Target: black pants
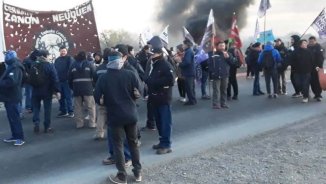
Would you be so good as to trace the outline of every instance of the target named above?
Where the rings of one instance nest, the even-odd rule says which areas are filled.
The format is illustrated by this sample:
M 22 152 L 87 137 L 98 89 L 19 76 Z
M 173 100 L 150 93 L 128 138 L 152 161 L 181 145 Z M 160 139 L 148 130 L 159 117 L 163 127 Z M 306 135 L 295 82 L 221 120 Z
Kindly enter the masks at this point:
M 253 77 L 255 73 L 252 65 L 248 65 L 247 63 L 247 76 L 248 78 L 250 74 L 251 76 L 252 77 Z
M 148 99 L 147 102 L 147 116 L 146 127 L 152 129 L 156 128 L 155 127 L 155 121 L 154 112 L 154 108 L 150 101 Z
M 186 93 L 190 104 L 191 103 L 196 104 L 197 102 L 195 95 L 195 84 L 194 77 L 186 77 L 185 80 L 185 85 Z
M 278 78 L 277 70 L 275 69 L 271 70 L 264 70 L 265 72 L 264 71 L 265 77 L 266 89 L 268 94 L 271 94 L 271 86 L 270 84 L 272 79 L 273 87 L 273 93 L 276 94 L 277 94 L 278 88 L 278 83 L 277 76 Z
M 233 96 L 236 97 L 238 96 L 238 84 L 236 75 L 237 71 L 237 68 L 233 67 L 231 67 L 230 69 L 229 84 L 228 82 L 227 92 L 227 96 L 230 97 L 231 97 L 231 87 L 233 88 L 233 92 L 234 92 Z
M 178 88 L 180 97 L 185 98 L 186 94 L 185 79 L 181 78 L 178 78 L 177 81 Z
M 125 137 L 126 137 L 129 147 L 131 155 L 132 162 L 133 168 L 133 172 L 138 175 L 141 171 L 140 156 L 138 144 L 137 132 L 137 128 L 136 123 L 132 124 L 122 126 L 112 127 L 111 128 L 112 135 L 113 141 L 113 145 L 116 164 L 116 168 L 118 169 L 118 173 L 124 177 L 119 179 L 126 180 L 127 176 L 126 170 L 125 167 L 124 148 L 124 144 Z
M 295 81 L 297 86 L 300 92 L 301 91 L 303 95 L 303 98 L 309 98 L 309 90 L 311 75 L 311 73 L 305 74 L 297 74 L 296 72 L 295 77 Z
M 278 92 L 279 94 L 284 93 L 286 93 L 286 84 L 285 71 L 278 71 Z
M 321 97 L 322 90 L 320 85 L 319 80 L 318 72 L 315 70 L 313 70 L 311 74 L 311 81 L 310 83 L 313 94 L 314 92 L 315 97 Z
M 300 93 L 301 92 L 296 82 L 295 77 L 295 72 L 292 70 L 291 69 L 290 79 L 296 94 Z

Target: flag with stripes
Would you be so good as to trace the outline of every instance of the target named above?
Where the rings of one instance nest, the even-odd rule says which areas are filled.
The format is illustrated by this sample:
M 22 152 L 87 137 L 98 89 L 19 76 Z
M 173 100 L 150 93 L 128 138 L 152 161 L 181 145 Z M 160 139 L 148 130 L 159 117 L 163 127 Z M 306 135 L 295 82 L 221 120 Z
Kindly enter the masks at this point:
M 236 47 L 237 49 L 238 47 L 238 49 L 242 47 L 242 42 L 240 38 L 239 31 L 237 24 L 237 21 L 235 13 L 233 16 L 231 30 L 229 36 L 230 39 L 232 39 Z
M 190 41 L 194 44 L 195 44 L 194 39 L 187 29 L 184 27 L 183 28 L 183 32 L 184 38 L 189 40 Z
M 318 33 L 320 38 L 322 39 L 326 39 L 326 17 L 325 10 L 324 8 L 315 20 L 312 25 L 312 26 Z

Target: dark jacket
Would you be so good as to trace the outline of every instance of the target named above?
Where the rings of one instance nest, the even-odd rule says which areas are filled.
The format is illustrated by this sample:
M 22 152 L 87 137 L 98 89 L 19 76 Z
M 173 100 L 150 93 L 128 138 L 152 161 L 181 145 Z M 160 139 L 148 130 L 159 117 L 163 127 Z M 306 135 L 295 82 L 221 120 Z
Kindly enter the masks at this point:
M 13 60 L 17 60 L 12 64 L 7 66 L 7 68 L 1 76 L 0 79 L 0 101 L 3 102 L 14 102 L 19 103 L 22 99 L 22 81 L 24 69 L 23 65 L 16 59 Z
M 67 82 L 68 80 L 68 76 L 69 70 L 73 63 L 74 63 L 74 59 L 70 56 L 60 56 L 55 60 L 54 65 L 57 71 L 58 77 L 60 82 Z
M 318 44 L 313 45 L 309 45 L 308 48 L 312 53 L 314 58 L 313 59 L 313 64 L 314 68 L 319 67 L 319 68 L 323 68 L 323 64 L 324 60 L 323 51 L 324 51 L 320 44 L 316 43 Z
M 42 62 L 43 64 L 44 73 L 47 75 L 47 79 L 45 83 L 42 87 L 37 88 L 33 88 L 32 92 L 32 96 L 35 96 L 47 98 L 52 98 L 53 93 L 60 92 L 59 85 L 59 81 L 58 77 L 57 72 L 53 64 L 43 57 L 38 57 L 38 59 L 34 62 Z
M 70 87 L 73 91 L 73 95 L 76 96 L 92 96 L 93 94 L 93 87 L 94 83 L 93 82 L 93 78 L 95 74 L 95 68 L 94 64 L 90 61 L 75 61 L 71 67 L 68 78 L 69 83 Z
M 181 63 L 180 62 L 179 66 L 181 69 L 182 76 L 187 77 L 195 77 L 194 54 L 191 48 L 187 48 L 184 53 L 184 56 Z
M 130 71 L 123 69 L 115 69 L 109 68 L 105 74 L 101 75 L 97 82 L 94 94 L 95 102 L 100 105 L 101 98 L 104 97 L 104 104 L 107 108 L 107 116 L 108 122 L 110 126 L 123 126 L 129 124 L 135 124 L 138 120 L 138 116 L 135 97 L 133 92 L 134 88 L 139 89 L 138 82 L 135 74 Z
M 210 79 L 217 79 L 228 78 L 229 76 L 230 65 L 231 65 L 235 64 L 235 60 L 231 53 L 229 53 L 229 58 L 225 58 L 223 52 L 217 51 L 217 52 L 213 54 L 211 51 L 209 54 L 209 60 L 208 64 L 209 68 Z
M 139 63 L 137 59 L 136 58 L 132 56 L 128 56 L 128 63 L 131 65 L 136 69 L 140 79 L 142 80 L 140 81 L 144 81 L 145 73 L 142 67 Z
M 312 72 L 314 64 L 313 61 L 313 56 L 312 52 L 308 49 L 299 48 L 294 51 L 290 61 L 291 68 L 296 72 L 294 73 L 303 74 L 307 74 Z
M 96 67 L 96 70 L 93 77 L 93 82 L 95 85 L 98 79 L 99 79 L 101 75 L 105 74 L 107 71 L 107 66 L 106 66 L 108 62 L 109 61 L 103 61 L 100 65 Z
M 256 70 L 256 72 L 261 70 L 259 65 L 258 63 L 258 59 L 261 51 L 256 50 L 252 49 L 251 50 L 248 55 L 247 58 L 248 63 L 250 63 L 250 65 L 253 69 L 255 72 Z
M 139 74 L 136 68 L 135 68 L 127 61 L 126 61 L 123 66 L 123 69 L 129 70 L 130 71 L 135 74 L 135 75 L 137 79 L 140 91 L 138 91 L 142 94 L 143 94 L 143 90 L 144 88 L 142 80 L 143 81 L 142 79 L 141 79 Z M 145 74 L 144 72 L 144 76 L 145 78 Z
M 165 61 L 163 57 L 159 57 L 154 61 L 152 66 L 153 68 L 145 82 L 146 83 L 148 87 L 149 100 L 154 106 L 166 105 L 170 104 L 172 97 L 172 87 L 174 83 L 174 79 L 173 72 L 170 68 L 167 62 L 168 61 Z
M 138 59 L 140 64 L 142 67 L 143 71 L 144 71 L 148 70 L 146 69 L 147 63 L 151 55 L 152 54 L 146 53 L 146 52 L 145 50 L 141 50 L 136 56 L 136 59 Z

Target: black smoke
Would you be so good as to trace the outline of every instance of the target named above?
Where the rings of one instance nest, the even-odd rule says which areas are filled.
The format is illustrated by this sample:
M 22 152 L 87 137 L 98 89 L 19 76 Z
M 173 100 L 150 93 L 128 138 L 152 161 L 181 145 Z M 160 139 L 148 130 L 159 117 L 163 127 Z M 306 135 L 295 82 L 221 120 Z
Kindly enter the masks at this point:
M 163 0 L 159 6 L 160 10 L 158 17 L 158 21 L 163 25 L 170 24 L 169 30 L 169 34 L 178 35 L 182 30 L 182 26 L 185 26 L 194 38 L 197 44 L 199 43 L 204 33 L 207 22 L 207 20 L 210 9 L 213 9 L 216 25 L 217 31 L 217 35 L 223 39 L 227 37 L 229 29 L 230 29 L 232 20 L 233 12 L 235 12 L 237 16 L 238 26 L 240 29 L 246 25 L 246 19 L 247 15 L 246 8 L 255 0 Z

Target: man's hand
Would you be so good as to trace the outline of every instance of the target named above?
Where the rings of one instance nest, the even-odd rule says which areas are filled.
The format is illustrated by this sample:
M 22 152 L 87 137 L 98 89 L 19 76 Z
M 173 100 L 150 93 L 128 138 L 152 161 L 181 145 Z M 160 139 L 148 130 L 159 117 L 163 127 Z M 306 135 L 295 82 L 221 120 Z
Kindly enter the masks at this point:
M 59 101 L 61 98 L 61 93 L 59 92 L 56 93 L 56 97 Z
M 223 52 L 224 58 L 229 58 L 230 57 L 228 53 L 229 52 Z
M 320 69 L 319 67 L 316 67 L 316 68 L 317 73 Z

